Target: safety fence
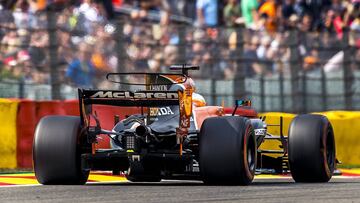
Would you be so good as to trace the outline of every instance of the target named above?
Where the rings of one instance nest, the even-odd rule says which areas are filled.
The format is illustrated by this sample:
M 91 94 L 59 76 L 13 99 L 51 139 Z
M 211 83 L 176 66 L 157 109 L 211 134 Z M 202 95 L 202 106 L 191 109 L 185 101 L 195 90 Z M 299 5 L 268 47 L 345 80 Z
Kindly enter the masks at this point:
M 0 152 L 1 156 L 0 163 L 0 168 L 32 168 L 32 146 L 35 129 L 38 122 L 41 118 L 47 115 L 79 115 L 78 100 L 50 101 L 14 100 L 4 99 L 0 99 L 0 121 L 2 124 L 0 127 L 1 136 L 0 143 Z M 360 132 L 360 126 L 355 124 L 360 122 L 360 112 L 331 111 L 320 114 L 326 115 L 329 119 L 333 126 L 335 134 L 335 138 L 337 149 L 337 158 L 347 165 L 360 165 L 360 152 L 358 148 L 360 141 L 358 138 L 358 132 Z M 112 129 L 114 122 L 114 116 L 117 115 L 124 119 L 125 115 L 130 115 L 141 111 L 137 108 L 113 107 L 98 105 L 92 110 L 96 111 L 99 118 L 104 129 Z M 289 125 L 295 114 L 277 113 L 265 113 L 260 116 L 266 116 L 266 122 L 270 124 L 278 124 L 280 115 L 284 117 L 284 134 L 287 134 Z M 103 136 L 99 141 L 96 148 L 109 148 L 109 137 Z M 237 115 L 252 114 L 257 113 L 252 110 L 244 109 L 237 110 Z M 280 134 L 279 128 L 269 127 L 269 131 L 274 134 Z M 278 145 L 270 143 L 265 146 L 276 148 Z M 226 113 L 232 112 L 232 108 L 224 108 Z
M 199 79 L 195 80 L 198 93 L 202 94 L 209 105 L 218 105 L 233 106 L 235 99 L 243 98 L 252 100 L 253 107 L 260 112 L 266 112 L 273 111 L 299 113 L 322 111 L 326 111 L 334 109 L 341 110 L 353 110 L 360 109 L 360 71 L 354 71 L 352 77 L 348 78 L 346 82 L 342 71 L 327 73 L 314 73 L 298 74 L 295 84 L 292 77 L 279 74 L 275 74 L 271 76 L 260 76 L 244 79 L 245 85 L 242 90 L 240 95 L 237 89 L 241 81 L 234 79 L 230 80 L 208 79 Z M 22 98 L 36 100 L 52 100 L 51 85 L 45 84 L 31 84 L 15 81 L 9 81 L 5 82 L 0 82 L 0 98 Z M 63 99 L 77 99 L 77 88 L 64 84 L 60 85 L 60 92 Z M 108 89 L 114 89 L 119 88 L 114 85 Z M 350 83 L 347 87 L 346 83 Z

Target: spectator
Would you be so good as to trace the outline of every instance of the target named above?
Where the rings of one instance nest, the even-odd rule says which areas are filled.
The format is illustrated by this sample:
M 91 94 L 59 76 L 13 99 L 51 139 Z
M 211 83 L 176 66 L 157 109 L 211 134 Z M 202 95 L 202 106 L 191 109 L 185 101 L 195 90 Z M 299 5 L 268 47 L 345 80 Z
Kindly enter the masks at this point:
M 312 16 L 310 14 L 306 13 L 302 18 L 300 24 L 298 26 L 299 30 L 301 30 L 303 32 L 308 32 L 312 31 Z
M 79 46 L 79 49 L 78 56 L 72 60 L 68 67 L 66 71 L 66 76 L 70 81 L 73 84 L 79 87 L 84 87 L 89 88 L 93 87 L 94 83 L 94 78 L 95 70 L 93 65 L 91 61 L 91 54 L 87 51 L 89 50 L 86 44 L 82 42 Z
M 186 0 L 176 0 L 178 1 L 170 0 L 161 0 L 161 16 L 160 23 L 164 25 L 165 24 L 169 24 L 170 22 L 170 15 L 181 16 L 185 16 L 185 14 L 184 9 L 187 3 Z
M 258 47 L 257 52 L 257 57 L 260 59 L 267 59 L 267 53 L 270 47 L 271 42 L 271 38 L 269 36 L 265 36 L 263 37 L 262 37 L 260 46 Z
M 34 83 L 37 81 L 34 81 L 34 76 L 32 75 L 34 75 L 36 71 L 32 70 L 32 65 L 30 61 L 28 60 L 26 61 L 24 61 L 22 69 L 23 78 L 25 83 L 28 84 Z
M 256 51 L 258 47 L 259 43 L 259 39 L 257 36 L 253 36 L 251 39 L 250 43 L 246 44 L 245 45 L 244 56 L 243 54 L 244 60 L 244 70 L 247 77 L 252 77 L 256 75 L 260 75 L 260 74 L 264 73 L 264 72 L 262 68 L 258 63 L 258 59 Z
M 324 30 L 331 33 L 332 32 L 334 32 L 334 26 L 333 22 L 335 17 L 335 12 L 333 10 L 329 9 L 326 13 L 324 21 Z
M 258 4 L 257 0 L 242 0 L 241 3 L 241 7 L 242 15 L 244 19 L 246 27 L 250 28 L 251 27 L 255 24 L 253 23 L 256 22 L 258 18 L 257 7 L 258 9 Z
M 211 27 L 212 26 L 217 26 L 218 22 L 218 18 L 217 13 L 218 15 L 218 10 L 217 0 L 197 0 L 196 6 L 197 10 L 197 22 L 199 26 Z
M 6 63 L 2 66 L 0 66 L 0 80 L 8 79 L 13 80 L 13 79 L 17 79 L 15 75 L 14 74 L 14 68 L 15 66 L 5 62 Z
M 167 72 L 168 68 L 173 64 L 175 64 L 178 57 L 178 48 L 175 46 L 171 45 L 167 45 L 164 49 L 164 55 L 163 53 L 164 59 L 164 63 L 161 69 L 163 73 L 164 72 Z
M 355 32 L 360 32 L 360 12 L 357 17 L 353 20 L 350 26 L 350 29 Z
M 103 9 L 100 5 L 102 4 L 92 1 L 94 0 L 83 0 L 83 2 L 80 6 L 78 10 L 79 12 L 85 16 L 86 20 L 90 21 L 91 22 L 99 22 L 103 20 L 103 16 L 101 14 L 103 13 L 102 9 Z
M 360 48 L 358 45 L 360 45 L 360 12 L 358 15 L 351 24 L 350 26 L 351 34 L 350 32 L 351 36 L 351 41 L 352 45 L 354 45 L 358 47 L 356 48 Z
M 98 73 L 103 73 L 112 72 L 111 69 L 107 63 L 106 58 L 106 56 L 103 51 L 100 42 L 99 45 L 95 45 L 95 48 L 91 56 L 91 62 L 94 66 L 94 67 Z
M 261 40 L 261 44 L 260 45 L 257 49 L 256 51 L 257 53 L 257 57 L 261 63 L 262 69 L 266 71 L 265 72 L 269 74 L 273 73 L 273 63 L 272 65 L 273 58 L 270 58 L 271 51 L 270 50 L 271 41 L 272 39 L 268 36 L 263 36 Z
M 105 11 L 102 3 L 92 0 L 84 0 L 82 4 L 80 6 L 78 10 L 79 14 L 84 16 L 85 18 L 83 24 L 84 22 L 85 29 L 86 27 L 88 33 L 92 32 L 94 31 L 93 26 L 93 24 L 99 23 L 104 21 Z
M 285 29 L 287 29 L 291 27 L 290 17 L 294 15 L 296 15 L 295 6 L 295 0 L 285 0 L 283 4 L 281 6 L 280 4 L 281 14 L 281 18 L 280 20 Z
M 355 52 L 354 59 L 353 57 L 352 70 L 355 71 L 360 71 L 360 42 L 357 46 L 357 48 Z
M 47 55 L 46 50 L 48 47 L 49 38 L 48 37 L 48 32 L 44 30 L 39 30 L 37 31 L 32 33 L 30 41 L 29 49 L 28 50 L 31 57 L 32 62 L 35 67 L 42 69 L 44 69 L 47 62 Z
M 9 30 L 2 39 L 1 42 L 1 50 L 0 50 L 3 56 L 8 56 L 15 55 L 18 50 L 21 43 L 20 42 L 19 37 L 16 31 L 16 27 L 14 23 L 8 23 L 9 27 L 8 28 Z
M 268 50 L 267 55 L 266 53 L 267 58 L 271 59 L 273 63 L 273 68 L 271 69 L 275 72 L 287 74 L 291 73 L 290 72 L 290 48 L 285 45 L 285 42 L 288 36 L 286 34 L 278 33 L 277 33 L 274 38 L 271 42 L 270 47 Z
M 309 54 L 309 55 L 304 58 L 303 69 L 306 72 L 311 72 L 315 73 L 319 71 L 320 70 L 319 65 L 318 51 L 316 49 L 312 49 Z
M 140 3 L 139 1 L 134 1 L 137 3 L 133 3 L 135 8 L 131 11 L 131 15 L 130 13 L 132 19 L 134 20 L 138 20 L 146 17 L 148 13 L 147 10 L 149 6 L 148 6 L 149 4 Z
M 223 12 L 225 25 L 229 27 L 232 27 L 240 23 L 241 11 L 240 3 L 239 5 L 237 1 L 238 0 L 229 0 L 224 8 L 224 10 Z
M 156 52 L 152 58 L 148 61 L 149 69 L 150 72 L 157 73 L 162 71 L 161 69 L 162 53 L 160 52 Z
M 29 4 L 27 1 L 21 0 L 22 1 L 17 1 L 16 6 L 15 4 L 15 9 L 13 13 L 14 18 L 16 26 L 19 28 L 24 28 L 28 27 L 27 23 L 28 17 Z
M 330 8 L 330 9 L 335 11 L 336 12 L 340 12 L 344 10 L 345 9 L 343 5 L 341 0 L 332 0 L 332 2 Z
M 336 9 L 334 9 L 335 12 L 335 16 L 333 20 L 333 24 L 335 32 L 337 33 L 338 39 L 342 39 L 343 35 L 343 30 L 346 26 L 347 27 L 345 20 L 346 9 L 340 7 Z
M 254 22 L 253 26 L 250 28 L 253 30 L 261 33 L 265 33 L 269 32 L 267 30 L 267 25 L 269 21 L 268 19 L 268 15 L 266 14 L 261 14 L 256 22 Z
M 310 30 L 316 29 L 317 28 L 321 26 L 322 13 L 328 9 L 332 5 L 336 4 L 342 0 L 297 0 L 297 2 L 295 8 L 296 11 L 298 16 L 303 16 L 308 15 L 311 20 L 310 24 Z
M 266 16 L 266 20 L 265 25 L 267 31 L 272 33 L 276 31 L 277 27 L 277 6 L 275 0 L 267 0 L 259 7 L 258 12 L 260 16 L 264 15 Z

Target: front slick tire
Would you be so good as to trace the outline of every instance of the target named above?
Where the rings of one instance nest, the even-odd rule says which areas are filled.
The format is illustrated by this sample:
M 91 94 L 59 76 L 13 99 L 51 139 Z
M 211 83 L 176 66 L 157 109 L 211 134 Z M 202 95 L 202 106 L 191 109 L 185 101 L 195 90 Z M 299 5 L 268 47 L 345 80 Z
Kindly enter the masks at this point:
M 35 175 L 39 183 L 47 185 L 55 185 L 72 184 L 76 185 L 81 184 L 85 184 L 88 178 L 89 171 L 81 171 L 81 160 L 80 158 L 81 154 L 80 127 L 80 118 L 73 116 L 47 116 L 42 118 L 37 126 L 34 138 L 33 149 L 33 159 Z
M 290 125 L 289 131 L 288 152 L 290 169 L 293 179 L 297 182 L 327 182 L 331 179 L 335 166 L 336 159 L 335 158 L 335 145 L 333 129 L 330 123 L 326 117 L 319 115 L 306 114 L 304 115 L 300 115 L 293 119 Z
M 249 185 L 254 178 L 256 158 L 256 141 L 254 132 L 249 119 L 243 117 L 227 116 L 222 117 L 215 117 L 206 119 L 202 125 L 200 133 L 200 149 L 199 153 L 200 165 L 200 170 L 203 180 L 206 184 L 225 185 Z

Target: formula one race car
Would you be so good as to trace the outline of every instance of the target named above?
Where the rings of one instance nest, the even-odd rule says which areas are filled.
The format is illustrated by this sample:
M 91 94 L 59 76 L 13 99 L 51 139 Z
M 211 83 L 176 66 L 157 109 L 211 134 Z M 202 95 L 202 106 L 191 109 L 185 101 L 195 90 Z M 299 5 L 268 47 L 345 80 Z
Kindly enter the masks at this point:
M 188 74 L 188 70 L 198 70 L 199 66 L 187 65 L 174 65 L 170 69 L 181 72 L 180 74 L 126 73 L 109 73 L 106 78 L 120 86 L 129 85 L 142 85 L 144 90 L 91 90 L 79 89 L 79 99 L 80 117 L 68 116 L 48 116 L 41 119 L 36 129 L 33 148 L 33 162 L 37 180 L 43 184 L 86 184 L 90 170 L 112 171 L 116 174 L 123 173 L 131 182 L 156 182 L 162 179 L 182 179 L 201 180 L 207 184 L 226 184 L 247 185 L 251 183 L 256 173 L 290 173 L 296 182 L 326 182 L 330 180 L 336 164 L 334 134 L 331 124 L 325 116 L 308 114 L 297 116 L 291 123 L 288 136 L 283 136 L 283 123 L 280 117 L 280 135 L 271 135 L 266 128 L 274 125 L 265 124 L 265 118 L 260 118 L 235 115 L 238 108 L 250 108 L 251 101 L 237 99 L 233 114 L 225 114 L 222 106 L 206 106 L 203 98 L 194 92 L 194 83 Z M 93 105 L 107 105 L 131 108 L 140 108 L 140 113 L 124 116 L 121 121 L 116 115 L 113 130 L 102 129 L 96 113 L 93 109 Z M 110 136 L 111 149 L 95 149 L 100 134 Z M 261 144 L 268 140 L 277 140 L 282 150 L 260 149 Z M 137 82 L 128 83 L 127 77 L 143 78 L 144 83 L 139 80 L 130 80 Z

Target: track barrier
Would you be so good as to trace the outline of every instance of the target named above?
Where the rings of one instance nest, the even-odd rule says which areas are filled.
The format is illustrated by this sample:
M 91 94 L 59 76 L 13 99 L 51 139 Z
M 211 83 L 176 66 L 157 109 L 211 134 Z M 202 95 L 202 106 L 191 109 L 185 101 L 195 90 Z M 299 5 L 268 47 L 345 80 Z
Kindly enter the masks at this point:
M 360 143 L 360 111 L 330 111 L 328 112 L 319 112 L 314 114 L 320 114 L 326 116 L 330 121 L 332 125 L 335 134 L 336 152 L 336 157 L 345 165 L 360 165 L 360 149 L 359 151 Z M 288 130 L 291 120 L 296 116 L 295 114 L 281 113 L 263 113 L 258 116 L 266 116 L 266 124 L 279 124 L 279 117 L 283 115 L 284 127 L 283 131 L 284 135 L 288 135 Z M 267 141 L 261 146 L 264 148 L 279 149 L 279 142 L 273 141 Z M 275 135 L 280 135 L 279 127 L 268 127 L 268 131 Z
M 17 136 L 17 148 L 16 146 L 17 152 L 17 167 L 22 168 L 30 168 L 32 165 L 32 148 L 33 136 L 37 122 L 36 108 L 36 104 L 34 101 L 26 100 L 21 100 L 19 104 L 17 112 L 16 124 Z
M 0 99 L 0 131 L 1 135 L 0 144 L 0 168 L 32 168 L 32 148 L 34 131 L 38 122 L 43 116 L 50 115 L 79 115 L 79 106 L 77 100 L 54 101 L 42 101 L 20 100 Z M 360 143 L 360 112 L 334 111 L 319 113 L 328 117 L 334 128 L 337 151 L 337 157 L 344 165 L 360 165 L 360 150 L 358 150 Z M 118 114 L 121 120 L 128 115 L 136 114 L 141 112 L 141 108 L 133 107 L 119 107 L 99 105 L 94 105 L 93 110 L 101 122 L 102 128 L 110 130 L 114 124 L 114 116 Z M 271 124 L 279 124 L 279 117 L 283 116 L 284 126 L 283 132 L 286 136 L 291 120 L 297 115 L 293 114 L 274 112 L 276 113 L 263 113 L 258 116 L 266 116 L 266 123 Z M 256 111 L 249 109 L 239 109 L 235 114 L 246 115 L 252 117 L 256 117 Z M 96 148 L 109 148 L 109 138 L 106 136 L 102 136 Z M 263 144 L 263 148 L 269 148 L 274 149 L 279 148 L 279 142 L 266 141 L 268 142 Z M 268 127 L 269 132 L 276 135 L 280 134 L 279 127 Z M 224 113 L 232 113 L 233 108 L 224 108 Z
M 16 122 L 17 114 L 18 102 L 14 100 L 4 99 L 0 99 L 0 130 L 1 134 L 0 143 L 0 168 L 17 168 L 17 159 L 16 155 L 17 141 Z

